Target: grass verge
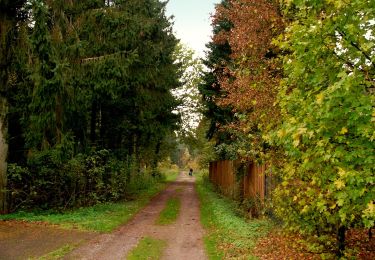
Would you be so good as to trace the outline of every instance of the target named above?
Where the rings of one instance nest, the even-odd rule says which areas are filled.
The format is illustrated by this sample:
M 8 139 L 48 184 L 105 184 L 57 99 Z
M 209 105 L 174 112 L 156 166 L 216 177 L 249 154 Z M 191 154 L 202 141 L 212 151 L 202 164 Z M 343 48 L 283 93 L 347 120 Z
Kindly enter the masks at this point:
M 171 198 L 167 201 L 166 206 L 161 212 L 158 219 L 157 218 L 156 224 L 163 225 L 167 225 L 172 223 L 177 219 L 180 209 L 181 203 L 179 198 L 173 197 L 175 198 Z
M 73 228 L 86 231 L 109 232 L 121 225 L 125 223 L 150 201 L 151 198 L 164 189 L 167 183 L 174 181 L 178 175 L 178 170 L 165 170 L 166 179 L 161 183 L 156 182 L 144 189 L 140 190 L 134 195 L 134 199 L 130 201 L 111 203 L 103 203 L 92 206 L 67 211 L 60 213 L 49 211 L 43 211 L 25 212 L 21 211 L 6 215 L 0 215 L 0 220 L 10 220 L 39 221 L 55 224 L 67 229 L 71 229 Z
M 179 174 L 179 170 L 173 169 L 162 169 L 162 171 L 165 175 L 165 181 L 168 182 L 172 182 L 176 180 Z
M 56 250 L 45 255 L 41 257 L 35 258 L 30 258 L 30 260 L 53 260 L 60 259 L 64 256 L 69 253 L 74 249 L 75 249 L 77 245 L 70 245 L 68 244 Z
M 136 248 L 133 249 L 128 255 L 126 259 L 129 260 L 150 259 L 160 259 L 163 252 L 166 246 L 166 242 L 162 240 L 159 240 L 148 237 L 144 237 L 139 243 Z
M 148 203 L 152 197 L 165 188 L 166 184 L 157 183 L 149 188 L 141 191 L 136 195 L 134 200 L 114 203 L 105 203 L 99 204 L 89 207 L 81 208 L 61 213 L 51 212 L 22 212 L 22 211 L 6 215 L 0 215 L 0 220 L 14 220 L 37 221 L 41 221 L 59 225 L 64 228 L 70 229 L 73 228 L 81 230 L 103 232 L 110 232 L 122 224 L 126 223 L 129 219 Z
M 197 175 L 197 189 L 201 205 L 205 205 L 201 209 L 201 221 L 207 232 L 204 240 L 209 259 L 257 259 L 252 252 L 259 238 L 265 236 L 272 227 L 271 221 L 265 220 L 247 220 L 236 213 L 236 206 L 234 202 L 229 199 L 222 196 L 215 192 L 212 185 L 208 181 L 206 176 Z

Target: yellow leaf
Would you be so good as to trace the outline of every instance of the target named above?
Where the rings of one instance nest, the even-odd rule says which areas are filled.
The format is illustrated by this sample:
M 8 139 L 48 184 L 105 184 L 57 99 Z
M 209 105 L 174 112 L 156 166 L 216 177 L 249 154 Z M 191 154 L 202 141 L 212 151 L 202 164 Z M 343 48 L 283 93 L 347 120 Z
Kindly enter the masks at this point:
M 366 211 L 367 212 L 371 214 L 375 214 L 375 207 L 373 202 L 369 202 L 371 203 L 368 203 Z
M 345 127 L 343 127 L 340 132 L 340 134 L 344 135 L 344 134 L 348 133 L 348 129 Z
M 335 209 L 337 205 L 335 204 L 334 204 L 329 208 L 331 209 Z
M 307 132 L 307 128 L 301 127 L 300 128 L 299 127 L 297 131 L 299 135 L 302 135 L 306 133 Z
M 301 213 L 306 213 L 307 212 L 309 208 L 308 205 L 305 205 L 303 209 L 302 208 Z
M 284 0 L 283 2 L 286 6 L 290 6 L 292 4 L 292 0 Z
M 339 189 L 339 190 L 345 187 L 345 182 L 343 180 L 339 179 L 334 182 L 334 183 L 337 189 Z
M 300 134 L 299 133 L 295 133 L 294 135 L 293 133 L 293 141 L 294 139 L 293 144 L 296 148 L 300 143 Z
M 338 167 L 338 174 L 342 177 L 344 177 L 346 175 L 346 171 L 340 167 Z
M 323 103 L 324 97 L 324 93 L 319 93 L 321 94 L 316 95 L 316 101 L 318 105 L 319 103 L 319 105 Z
M 283 129 L 282 129 L 277 132 L 277 136 L 280 138 L 282 138 L 286 135 L 286 131 Z

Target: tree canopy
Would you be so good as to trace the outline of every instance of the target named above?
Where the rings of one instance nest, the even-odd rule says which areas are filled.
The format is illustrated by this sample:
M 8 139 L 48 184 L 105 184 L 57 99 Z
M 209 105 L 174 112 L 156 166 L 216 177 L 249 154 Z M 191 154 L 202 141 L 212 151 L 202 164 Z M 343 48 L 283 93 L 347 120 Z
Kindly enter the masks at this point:
M 23 190 L 28 196 L 29 202 L 44 203 L 54 206 L 60 203 L 42 195 L 41 188 L 51 191 L 71 178 L 72 183 L 80 176 L 68 174 L 72 169 L 63 169 L 63 164 L 78 167 L 79 163 L 89 171 L 90 167 L 82 161 L 96 158 L 93 167 L 101 167 L 97 160 L 101 158 L 103 165 L 107 167 L 108 157 L 128 163 L 127 169 L 133 168 L 137 173 L 143 169 L 153 169 L 166 153 L 162 149 L 170 149 L 170 137 L 180 126 L 180 115 L 176 112 L 179 102 L 171 91 L 181 86 L 181 64 L 176 61 L 175 51 L 178 41 L 172 33 L 172 20 L 165 15 L 166 3 L 157 0 L 103 1 L 53 1 L 35 0 L 33 1 L 17 1 L 1 9 L 1 17 L 8 15 L 8 10 L 13 15 L 22 17 L 24 22 L 13 22 L 9 27 L 20 36 L 14 37 L 12 44 L 17 47 L 7 49 L 11 65 L 7 67 L 12 80 L 5 80 L 1 87 L 6 86 L 10 109 L 6 122 L 9 122 L 9 151 L 8 162 L 12 163 L 8 172 L 8 183 L 12 189 L 18 189 L 21 182 L 25 182 L 28 190 Z M 96 190 L 100 194 L 103 183 L 117 182 L 122 183 L 119 176 L 107 175 L 95 175 Z M 71 200 L 73 190 L 68 190 L 66 194 L 60 194 L 65 202 Z M 47 184 L 54 176 L 61 179 L 61 183 Z M 14 201 L 26 199 L 16 197 L 21 194 L 22 187 L 18 192 L 14 192 Z M 60 168 L 61 172 L 52 173 L 54 168 Z M 28 174 L 35 176 L 29 180 Z M 91 177 L 85 176 L 87 183 Z
M 284 78 L 282 82 L 279 97 L 283 120 L 273 139 L 282 146 L 286 155 L 281 174 L 283 181 L 282 186 L 278 190 L 280 208 L 279 212 L 290 226 L 311 234 L 316 233 L 321 236 L 334 233 L 338 234 L 340 251 L 344 249 L 345 230 L 353 226 L 374 227 L 374 183 L 375 179 L 374 130 L 374 77 L 375 73 L 374 58 L 374 37 L 373 33 L 375 13 L 373 1 L 330 1 L 313 4 L 296 1 L 285 2 L 284 15 L 293 19 L 283 36 L 278 41 L 279 46 L 287 53 L 284 57 Z

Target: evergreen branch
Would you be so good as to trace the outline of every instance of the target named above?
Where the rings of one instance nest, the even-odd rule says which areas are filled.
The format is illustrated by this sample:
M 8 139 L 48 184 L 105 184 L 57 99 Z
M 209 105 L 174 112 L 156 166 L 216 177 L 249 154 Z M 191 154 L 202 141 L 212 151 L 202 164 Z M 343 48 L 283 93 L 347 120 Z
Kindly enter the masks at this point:
M 127 53 L 127 51 L 120 51 L 115 53 L 103 55 L 94 57 L 90 57 L 82 59 L 81 58 L 81 63 L 85 63 L 101 60 L 106 58 L 113 57 L 119 55 L 121 55 Z

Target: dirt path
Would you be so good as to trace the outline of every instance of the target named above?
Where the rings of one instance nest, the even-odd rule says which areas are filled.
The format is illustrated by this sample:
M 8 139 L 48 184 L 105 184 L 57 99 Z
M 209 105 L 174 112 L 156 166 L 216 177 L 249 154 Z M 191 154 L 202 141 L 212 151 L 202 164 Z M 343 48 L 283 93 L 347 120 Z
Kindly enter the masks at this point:
M 191 260 L 208 259 L 203 248 L 203 236 L 204 232 L 199 219 L 200 214 L 199 209 L 199 202 L 194 187 L 195 178 L 186 175 L 185 173 L 181 173 L 177 180 L 158 196 L 152 200 L 150 204 L 136 215 L 132 221 L 109 234 L 104 234 L 96 237 L 84 245 L 65 257 L 65 259 L 125 259 L 130 250 L 134 248 L 143 237 L 147 236 L 167 241 L 167 246 L 162 259 L 187 259 Z M 155 225 L 155 221 L 158 217 L 160 212 L 165 206 L 167 200 L 173 196 L 179 197 L 181 201 L 181 207 L 179 217 L 175 223 L 167 226 L 161 226 Z
M 34 257 L 39 257 L 69 244 L 78 244 L 96 235 L 95 233 L 89 232 L 84 232 L 73 230 L 66 230 L 50 225 L 43 223 L 31 223 L 19 221 L 0 221 L 0 260 L 7 260 L 28 259 Z

